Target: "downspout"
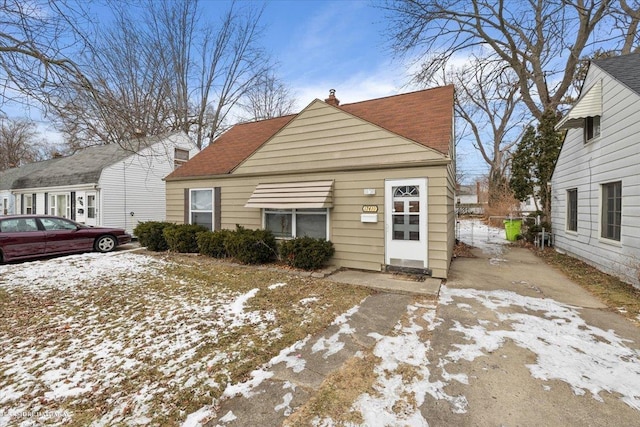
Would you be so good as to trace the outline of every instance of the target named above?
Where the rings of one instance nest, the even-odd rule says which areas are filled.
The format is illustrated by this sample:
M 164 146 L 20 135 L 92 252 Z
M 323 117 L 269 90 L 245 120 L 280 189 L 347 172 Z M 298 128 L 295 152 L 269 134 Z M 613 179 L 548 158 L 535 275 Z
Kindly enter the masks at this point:
M 123 162 L 123 177 L 124 205 L 124 209 L 123 213 L 124 217 L 124 229 L 127 230 L 127 189 L 126 168 L 126 164 L 127 163 Z

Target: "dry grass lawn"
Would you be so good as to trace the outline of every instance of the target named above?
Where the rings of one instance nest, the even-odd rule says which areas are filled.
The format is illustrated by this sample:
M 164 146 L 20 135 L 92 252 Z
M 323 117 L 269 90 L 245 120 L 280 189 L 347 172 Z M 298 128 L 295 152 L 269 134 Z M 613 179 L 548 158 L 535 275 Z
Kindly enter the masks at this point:
M 124 253 L 111 256 L 88 254 L 13 265 L 0 266 L 0 405 L 15 423 L 30 421 L 40 424 L 83 426 L 96 422 L 103 425 L 179 425 L 187 415 L 218 398 L 229 383 L 237 383 L 247 378 L 249 372 L 277 355 L 280 350 L 327 327 L 337 316 L 357 304 L 371 292 L 364 289 L 246 267 L 233 267 L 205 257 Z M 25 414 L 31 414 L 32 420 L 20 419 Z
M 557 268 L 578 284 L 597 297 L 612 310 L 621 314 L 640 324 L 640 289 L 634 287 L 610 275 L 606 274 L 591 266 L 575 258 L 560 253 L 551 248 L 534 252 L 542 258 L 549 264 Z

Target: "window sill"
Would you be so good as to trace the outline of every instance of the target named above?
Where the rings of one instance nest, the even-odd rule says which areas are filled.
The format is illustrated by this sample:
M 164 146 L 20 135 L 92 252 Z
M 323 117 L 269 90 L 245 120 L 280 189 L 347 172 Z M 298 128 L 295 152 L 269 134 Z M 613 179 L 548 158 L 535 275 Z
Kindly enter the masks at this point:
M 623 246 L 622 245 L 621 241 L 609 239 L 602 237 L 601 237 L 598 239 L 600 243 L 607 245 L 616 247 L 620 248 Z
M 573 237 L 579 237 L 579 233 L 577 231 L 569 230 L 565 230 L 566 235 Z

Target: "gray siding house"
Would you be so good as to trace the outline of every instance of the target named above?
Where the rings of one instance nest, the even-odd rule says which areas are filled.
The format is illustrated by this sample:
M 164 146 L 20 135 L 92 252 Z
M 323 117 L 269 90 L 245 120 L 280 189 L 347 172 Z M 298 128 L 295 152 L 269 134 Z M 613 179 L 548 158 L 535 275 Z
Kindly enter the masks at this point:
M 575 105 L 556 127 L 567 132 L 552 179 L 552 223 L 556 248 L 585 261 L 605 272 L 615 275 L 636 286 L 640 286 L 640 168 L 640 60 L 640 53 L 591 61 L 580 97 Z
M 16 211 L 16 198 L 12 191 L 14 181 L 51 165 L 61 159 L 54 159 L 26 164 L 19 167 L 8 169 L 0 172 L 0 216 L 9 215 L 13 215 L 17 213 L 32 213 L 32 207 L 29 200 L 22 203 L 23 208 L 23 212 Z
M 120 227 L 131 233 L 139 222 L 154 220 L 165 221 L 165 185 L 163 178 L 198 152 L 186 134 L 181 132 L 159 137 L 150 137 L 132 142 L 125 146 L 114 144 L 89 147 L 78 151 L 70 156 L 32 164 L 6 171 L 0 177 L 0 182 L 5 189 L 3 193 L 12 195 L 13 207 L 9 213 L 24 214 L 30 213 L 53 215 L 69 218 L 86 225 Z

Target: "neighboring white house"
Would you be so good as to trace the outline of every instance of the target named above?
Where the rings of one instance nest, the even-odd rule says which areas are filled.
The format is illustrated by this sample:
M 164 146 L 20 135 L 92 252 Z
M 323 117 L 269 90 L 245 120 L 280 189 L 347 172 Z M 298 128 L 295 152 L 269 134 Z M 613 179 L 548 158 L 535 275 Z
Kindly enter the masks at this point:
M 640 53 L 591 61 L 579 100 L 555 128 L 568 130 L 552 178 L 552 225 L 556 247 L 605 271 L 635 285 L 640 286 L 640 120 Z
M 458 214 L 462 215 L 469 214 L 482 214 L 486 205 L 486 189 L 484 195 L 481 195 L 481 186 L 479 182 L 477 182 L 473 185 L 466 185 L 462 184 L 458 186 L 456 194 L 456 207 Z
M 538 211 L 542 209 L 542 203 L 539 197 L 533 195 L 529 195 L 525 200 L 520 202 L 520 206 L 519 209 L 522 214 L 529 215 Z
M 14 181 L 22 177 L 51 165 L 61 158 L 56 158 L 54 159 L 32 163 L 25 164 L 21 166 L 5 170 L 0 172 L 0 216 L 7 215 L 12 215 L 16 214 L 16 198 L 12 191 Z
M 6 175 L 14 172 L 15 177 L 9 185 L 11 193 L 14 197 L 14 212 L 18 214 L 36 213 L 62 216 L 88 225 L 99 226 L 121 227 L 131 233 L 139 222 L 153 220 L 164 221 L 166 209 L 164 177 L 191 158 L 198 151 L 186 134 L 180 132 L 160 137 L 150 137 L 130 142 L 127 146 L 113 144 L 84 148 L 71 156 L 23 166 L 15 172 L 5 171 Z

